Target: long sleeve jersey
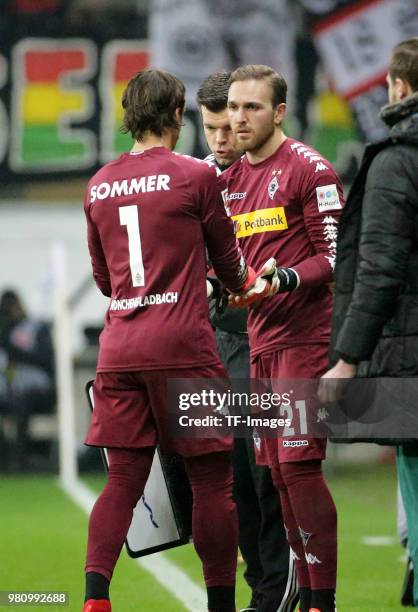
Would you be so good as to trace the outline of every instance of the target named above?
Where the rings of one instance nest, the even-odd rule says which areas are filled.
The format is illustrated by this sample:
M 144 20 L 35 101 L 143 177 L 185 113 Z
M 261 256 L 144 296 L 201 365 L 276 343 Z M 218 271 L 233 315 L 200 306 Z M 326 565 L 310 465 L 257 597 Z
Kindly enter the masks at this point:
M 247 269 L 235 236 L 232 222 L 226 214 L 213 165 L 190 157 L 174 153 L 163 147 L 156 147 L 141 153 L 127 153 L 102 168 L 89 182 L 84 204 L 88 229 L 88 242 L 94 277 L 99 288 L 110 300 L 100 341 L 97 371 L 146 370 L 189 367 L 196 364 L 207 365 L 218 362 L 213 332 L 209 323 L 206 290 L 206 246 L 216 274 L 229 289 L 238 290 L 247 278 Z
M 236 234 L 247 262 L 257 270 L 271 257 L 275 257 L 279 266 L 294 268 L 300 279 L 300 286 L 292 292 L 279 294 L 249 307 L 248 328 L 252 356 L 299 344 L 327 343 L 329 339 L 332 304 L 332 295 L 329 285 L 332 281 L 335 258 L 338 222 L 344 203 L 341 182 L 330 163 L 309 146 L 288 137 L 273 155 L 262 162 L 252 165 L 245 155 L 218 178 L 227 190 L 226 200 L 235 226 Z

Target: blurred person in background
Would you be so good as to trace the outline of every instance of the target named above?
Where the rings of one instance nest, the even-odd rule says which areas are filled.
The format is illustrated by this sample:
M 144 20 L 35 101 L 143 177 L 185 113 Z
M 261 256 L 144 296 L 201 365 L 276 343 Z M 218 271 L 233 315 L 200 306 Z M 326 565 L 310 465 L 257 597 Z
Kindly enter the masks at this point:
M 1 375 L 2 381 L 0 403 L 0 412 L 15 423 L 15 439 L 12 445 L 10 455 L 11 467 L 15 469 L 24 469 L 31 466 L 33 450 L 29 433 L 30 417 L 35 414 L 53 412 L 55 398 L 54 379 L 54 358 L 51 334 L 49 325 L 28 315 L 17 292 L 11 289 L 4 291 L 0 297 L 0 350 L 3 366 Z
M 68 21 L 74 27 L 87 31 L 89 28 L 99 36 L 104 39 L 113 37 L 120 39 L 126 36 L 128 38 L 136 38 L 146 36 L 146 29 L 144 21 L 146 14 L 138 3 L 138 0 L 119 0 L 116 2 L 113 0 L 70 0 L 71 6 L 68 12 Z M 97 24 L 100 24 L 100 33 L 97 32 Z
M 263 610 L 263 598 L 274 603 L 274 610 L 293 611 L 297 598 L 296 579 L 293 562 L 287 541 L 279 501 L 268 467 L 256 465 L 252 438 L 238 438 L 234 440 L 233 462 L 234 480 L 234 498 L 237 504 L 239 527 L 239 546 L 247 567 L 244 576 L 252 592 L 251 602 L 240 612 Z M 221 173 L 241 157 L 242 152 L 238 147 L 230 125 L 227 106 L 230 72 L 219 72 L 211 75 L 203 81 L 197 92 L 197 102 L 207 143 L 211 153 L 205 159 L 215 163 Z M 234 309 L 222 302 L 222 287 L 217 278 L 210 275 L 209 280 L 213 286 L 213 297 L 210 302 L 210 319 L 215 331 L 219 353 L 231 379 L 239 391 L 250 390 L 241 388 L 250 379 L 250 364 L 246 309 Z
M 361 167 L 349 193 L 338 240 L 338 248 L 331 353 L 333 366 L 323 378 L 330 379 L 348 379 L 354 377 L 416 377 L 418 373 L 418 102 L 418 37 L 400 42 L 393 50 L 387 76 L 389 104 L 382 108 L 381 117 L 390 129 L 389 137 L 366 148 Z M 397 471 L 407 519 L 409 552 L 416 577 L 418 565 L 418 442 L 409 442 L 397 446 Z M 324 384 L 323 399 L 333 401 L 335 392 L 335 386 Z M 414 580 L 413 605 L 418 608 L 418 581 Z
M 73 0 L 5 0 L 0 10 L 0 14 L 6 17 L 6 22 L 13 26 L 12 33 L 18 32 L 19 36 L 42 36 L 46 34 L 55 34 L 61 37 L 65 31 L 65 19 L 67 11 L 71 7 Z
M 13 14 L 19 16 L 24 16 L 37 15 L 44 18 L 53 15 L 59 14 L 65 6 L 69 4 L 72 0 L 5 0 L 3 4 L 3 11 L 7 14 Z
M 410 559 L 408 548 L 408 528 L 406 515 L 402 495 L 400 488 L 399 480 L 398 478 L 397 493 L 397 531 L 400 544 L 405 549 L 407 558 L 404 578 L 401 590 L 401 604 L 405 606 L 413 606 L 413 602 L 414 570 L 411 558 Z

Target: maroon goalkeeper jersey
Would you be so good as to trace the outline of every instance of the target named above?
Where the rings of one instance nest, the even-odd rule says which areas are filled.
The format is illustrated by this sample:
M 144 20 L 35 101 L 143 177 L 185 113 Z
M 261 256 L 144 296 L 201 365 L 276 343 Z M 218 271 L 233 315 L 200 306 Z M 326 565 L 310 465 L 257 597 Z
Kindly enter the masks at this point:
M 96 283 L 103 293 L 111 298 L 101 336 L 97 371 L 145 370 L 190 367 L 196 364 L 209 365 L 218 362 L 213 332 L 209 323 L 206 290 L 206 245 L 215 271 L 224 284 L 231 289 L 238 289 L 245 281 L 247 270 L 233 230 L 233 223 L 227 216 L 218 186 L 215 167 L 209 163 L 174 153 L 163 147 L 156 147 L 140 153 L 126 153 L 97 172 L 88 185 L 84 206 L 88 224 L 88 244 Z
M 219 180 L 227 187 L 227 204 L 230 209 L 242 250 L 247 262 L 257 270 L 271 257 L 275 257 L 279 266 L 292 268 L 299 274 L 300 286 L 292 292 L 276 295 L 250 307 L 248 329 L 252 356 L 282 348 L 299 344 L 325 343 L 329 341 L 332 298 L 330 287 L 335 259 L 338 220 L 344 203 L 341 182 L 329 162 L 311 148 L 288 137 L 275 153 L 264 161 L 254 165 L 250 164 L 245 155 L 222 174 Z

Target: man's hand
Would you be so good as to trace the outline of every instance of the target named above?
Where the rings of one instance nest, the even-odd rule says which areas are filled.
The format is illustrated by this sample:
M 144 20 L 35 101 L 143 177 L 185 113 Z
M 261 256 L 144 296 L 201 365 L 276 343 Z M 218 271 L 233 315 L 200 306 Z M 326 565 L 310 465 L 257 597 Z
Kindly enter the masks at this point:
M 229 295 L 229 305 L 234 308 L 246 308 L 253 303 L 271 295 L 271 284 L 267 279 L 262 277 L 262 273 L 267 269 L 269 274 L 274 274 L 274 270 L 276 270 L 276 260 L 271 257 L 262 268 L 260 272 L 256 273 L 250 268 L 252 276 L 248 275 L 252 285 L 245 287 L 242 293 Z
M 265 280 L 268 284 L 268 291 L 266 297 L 274 295 L 279 292 L 280 286 L 280 280 L 278 274 L 277 262 L 275 258 L 271 258 L 267 260 L 258 273 L 258 276 Z
M 228 304 L 228 295 L 226 291 L 223 287 L 220 282 L 216 277 L 208 276 L 206 280 L 207 294 L 208 300 L 215 300 L 215 309 L 218 314 L 222 314 L 225 310 Z
M 341 400 L 344 395 L 348 380 L 353 378 L 356 376 L 357 366 L 346 362 L 344 360 L 340 359 L 334 367 L 329 370 L 322 376 L 318 389 L 318 398 L 322 403 L 327 404 Z
M 270 286 L 267 280 L 257 276 L 254 281 L 253 285 L 248 290 L 241 294 L 231 294 L 229 297 L 229 305 L 233 308 L 246 308 L 254 302 L 259 301 L 270 295 Z
M 257 278 L 253 286 L 247 291 L 241 294 L 230 296 L 229 302 L 232 307 L 239 308 L 245 308 L 252 303 L 277 294 L 291 291 L 295 289 L 299 286 L 299 278 L 296 272 L 291 268 L 286 268 L 278 267 L 275 258 L 270 258 L 257 273 Z
M 207 296 L 208 300 L 209 299 L 213 296 L 214 292 L 214 288 L 212 283 L 208 280 L 206 280 Z
M 231 293 L 223 287 L 219 280 L 215 276 L 208 275 L 206 280 L 207 296 L 209 300 L 215 300 L 216 313 L 220 314 L 224 312 L 229 302 L 229 298 L 233 296 L 240 297 L 242 294 L 246 296 L 252 292 L 257 296 L 260 289 L 260 282 L 263 289 L 266 285 L 266 283 L 260 279 L 255 271 L 251 266 L 247 266 L 248 272 L 246 280 L 239 293 Z M 248 305 L 246 304 L 242 306 L 236 306 L 239 308 L 244 308 Z M 254 297 L 254 299 L 262 299 L 259 297 Z

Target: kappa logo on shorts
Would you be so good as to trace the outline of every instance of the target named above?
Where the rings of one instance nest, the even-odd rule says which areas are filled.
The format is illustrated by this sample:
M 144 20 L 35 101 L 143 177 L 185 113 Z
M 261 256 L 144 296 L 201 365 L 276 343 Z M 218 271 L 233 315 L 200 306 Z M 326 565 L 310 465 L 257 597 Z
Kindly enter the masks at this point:
M 283 443 L 283 447 L 288 448 L 295 448 L 299 447 L 308 446 L 309 442 L 306 440 L 284 440 Z
M 323 407 L 322 407 L 318 409 L 317 413 L 317 417 L 316 422 L 318 423 L 326 421 L 329 415 L 329 412 Z

